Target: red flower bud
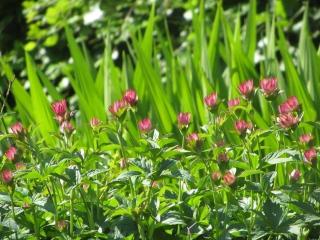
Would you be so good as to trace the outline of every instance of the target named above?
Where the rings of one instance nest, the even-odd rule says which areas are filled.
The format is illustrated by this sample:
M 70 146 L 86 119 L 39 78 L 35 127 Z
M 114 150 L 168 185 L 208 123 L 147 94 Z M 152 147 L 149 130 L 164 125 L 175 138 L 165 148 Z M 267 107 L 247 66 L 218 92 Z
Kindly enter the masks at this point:
M 300 106 L 298 100 L 295 96 L 290 96 L 292 97 L 289 97 L 286 101 L 279 105 L 278 109 L 280 114 L 288 113 L 298 110 Z
M 220 153 L 218 156 L 218 161 L 219 163 L 224 162 L 222 163 L 227 163 L 229 159 L 227 154 L 225 153 Z
M 211 178 L 213 181 L 217 181 L 221 179 L 221 173 L 218 171 L 214 171 L 213 173 L 212 171 Z
M 16 157 L 17 153 L 17 149 L 13 146 L 11 146 L 5 153 L 6 158 L 11 161 L 14 161 Z
M 67 226 L 67 222 L 64 220 L 58 220 L 56 223 L 56 227 L 61 233 Z
M 228 108 L 230 109 L 236 106 L 240 105 L 241 100 L 239 99 L 241 98 L 237 98 L 233 99 L 230 99 L 228 102 Z
M 54 112 L 56 119 L 60 122 L 65 119 L 65 118 L 67 111 L 67 103 L 65 99 L 52 103 L 51 107 L 53 112 Z
M 236 131 L 241 135 L 243 135 L 247 133 L 247 131 L 252 129 L 252 124 L 243 120 L 237 120 L 234 125 Z
M 18 135 L 23 134 L 25 131 L 25 129 L 24 129 L 22 124 L 19 122 L 17 122 L 11 126 L 10 129 L 13 134 Z
M 300 143 L 302 144 L 306 144 L 310 143 L 313 139 L 313 138 L 312 134 L 308 133 L 310 134 L 302 134 L 299 138 Z
M 142 119 L 140 122 L 139 120 L 138 127 L 140 131 L 145 133 L 150 131 L 152 127 L 152 124 L 150 119 L 148 118 L 144 118 L 146 119 Z
M 93 128 L 95 128 L 101 124 L 100 118 L 99 120 L 97 117 L 92 117 L 94 118 L 91 118 L 90 122 L 90 126 Z
M 223 147 L 225 145 L 225 141 L 222 139 L 220 139 L 216 141 L 215 144 L 216 147 Z
M 127 159 L 125 158 L 123 158 L 121 159 L 119 165 L 120 163 L 120 168 L 123 169 L 127 167 L 128 165 Z
M 234 184 L 236 180 L 236 176 L 230 171 L 228 171 L 228 173 L 227 171 L 223 177 L 224 183 L 229 186 Z
M 108 109 L 109 109 L 109 112 L 113 115 L 117 117 L 119 117 L 123 114 L 126 109 L 127 109 L 128 105 L 127 101 L 126 101 L 123 99 L 116 101 L 111 105 L 110 105 Z
M 138 97 L 135 91 L 131 89 L 130 89 L 126 91 L 123 98 L 130 106 L 134 106 L 136 105 L 138 101 Z
M 279 123 L 280 127 L 287 129 L 297 127 L 295 126 L 299 123 L 299 119 L 298 116 L 297 116 L 292 113 L 287 113 L 283 114 L 280 114 L 277 119 L 278 125 Z
M 180 112 L 178 115 L 178 124 L 179 128 L 188 128 L 189 123 L 190 125 L 191 118 L 191 114 L 187 112 Z
M 4 170 L 3 170 L 1 174 L 2 180 L 4 183 L 9 183 L 11 182 L 13 178 L 13 174 L 12 174 L 11 170 L 6 169 Z
M 300 171 L 298 169 L 294 169 L 290 174 L 289 178 L 290 180 L 296 182 L 294 181 L 298 181 L 301 175 Z
M 217 103 L 217 94 L 213 92 L 214 93 L 212 93 L 204 98 L 204 101 L 207 107 L 211 109 L 214 109 L 212 108 L 216 107 Z
M 242 96 L 246 99 L 250 99 L 254 91 L 254 89 L 253 80 L 250 80 L 246 81 L 240 84 L 238 88 L 240 93 L 241 93 Z
M 312 148 L 309 149 L 304 152 L 305 162 L 305 163 L 312 164 L 312 165 L 316 163 L 317 158 L 317 154 L 316 149 L 312 147 Z
M 260 82 L 260 87 L 262 91 L 266 98 L 268 98 L 276 96 L 279 92 L 277 80 L 276 78 L 265 78 L 267 79 L 262 79 Z

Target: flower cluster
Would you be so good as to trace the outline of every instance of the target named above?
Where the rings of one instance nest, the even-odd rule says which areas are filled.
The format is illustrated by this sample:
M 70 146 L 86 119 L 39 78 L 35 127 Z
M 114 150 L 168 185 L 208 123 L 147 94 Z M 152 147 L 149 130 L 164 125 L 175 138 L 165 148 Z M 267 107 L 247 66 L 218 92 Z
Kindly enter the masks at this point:
M 7 149 L 4 154 L 5 158 L 7 161 L 5 164 L 1 173 L 1 178 L 4 183 L 8 184 L 12 183 L 14 175 L 12 171 L 15 167 L 15 170 L 21 170 L 25 168 L 25 164 L 19 160 L 21 160 L 20 156 L 21 152 L 21 151 L 15 144 L 11 144 Z M 10 126 L 9 131 L 18 139 L 23 140 L 26 136 L 27 132 L 25 128 L 23 126 L 21 122 L 16 122 Z
M 52 103 L 51 107 L 56 119 L 59 124 L 61 131 L 67 134 L 69 134 L 73 132 L 74 128 L 70 120 L 71 116 L 70 112 L 68 110 L 67 103 L 65 99 L 62 99 L 62 100 Z
M 299 124 L 300 119 L 298 111 L 300 109 L 300 105 L 297 98 L 295 96 L 291 96 L 293 97 L 290 97 L 278 107 L 279 114 L 277 118 L 278 125 L 285 129 L 289 129 L 294 128 Z
M 132 107 L 132 108 L 136 106 L 138 102 L 138 96 L 136 92 L 134 90 L 130 89 L 126 91 L 122 97 L 122 98 L 114 102 L 110 105 L 108 109 L 111 114 L 115 117 L 119 118 L 130 108 L 128 107 Z

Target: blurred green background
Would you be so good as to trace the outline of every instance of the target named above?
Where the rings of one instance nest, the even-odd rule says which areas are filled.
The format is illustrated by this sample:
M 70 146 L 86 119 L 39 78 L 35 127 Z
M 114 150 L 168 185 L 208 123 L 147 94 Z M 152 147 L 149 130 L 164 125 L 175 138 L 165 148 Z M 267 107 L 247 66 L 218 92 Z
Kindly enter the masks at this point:
M 108 33 L 112 42 L 113 58 L 119 67 L 121 63 L 122 51 L 128 52 L 127 42 L 130 41 L 130 33 L 145 28 L 153 1 L 147 0 L 22 0 L 1 0 L 0 9 L 0 52 L 10 64 L 16 75 L 23 81 L 26 77 L 24 57 L 24 50 L 30 51 L 38 66 L 55 85 L 59 84 L 64 77 L 61 70 L 70 59 L 63 27 L 66 22 L 71 25 L 78 41 L 86 47 L 97 67 L 98 61 L 103 53 L 104 41 Z M 316 47 L 319 47 L 320 31 L 320 1 L 316 0 L 305 1 L 297 0 L 258 0 L 257 5 L 257 12 L 261 18 L 267 12 L 276 13 L 277 17 L 281 17 L 287 38 L 293 46 L 297 46 L 303 11 L 304 4 L 308 3 L 310 7 L 309 21 L 311 33 Z M 193 33 L 190 29 L 192 25 L 192 11 L 199 11 L 199 0 L 156 0 L 157 31 L 165 33 L 164 20 L 166 20 L 175 49 L 186 47 L 189 43 Z M 247 15 L 249 7 L 249 1 L 243 0 L 223 0 L 223 7 L 227 16 L 231 19 L 235 18 L 238 13 L 243 17 Z M 210 26 L 214 18 L 214 10 L 217 0 L 205 0 L 206 21 Z M 64 91 L 72 91 L 64 85 L 62 87 Z M 2 90 L 6 85 L 2 80 Z M 257 32 L 258 41 L 260 36 L 259 31 L 262 27 Z

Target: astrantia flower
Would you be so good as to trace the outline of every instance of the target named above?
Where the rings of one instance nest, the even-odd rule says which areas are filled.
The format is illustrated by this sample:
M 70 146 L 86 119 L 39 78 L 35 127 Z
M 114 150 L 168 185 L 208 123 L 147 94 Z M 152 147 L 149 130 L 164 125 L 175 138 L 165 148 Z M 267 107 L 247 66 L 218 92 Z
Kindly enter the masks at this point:
M 308 133 L 309 134 L 302 134 L 299 138 L 300 143 L 303 144 L 310 144 L 308 143 L 312 142 L 313 138 L 312 134 Z
M 148 118 L 144 118 L 146 119 L 142 119 L 140 122 L 139 120 L 138 127 L 140 131 L 145 133 L 150 131 L 152 127 L 152 124 L 150 119 Z
M 217 103 L 217 94 L 213 92 L 214 93 L 212 93 L 204 98 L 204 101 L 207 107 L 211 110 L 215 107 L 216 107 Z
M 18 162 L 15 164 L 16 170 L 22 170 L 26 169 L 26 167 L 24 163 L 22 162 Z
M 217 147 L 222 147 L 226 144 L 225 143 L 224 139 L 220 139 L 216 141 L 214 145 Z
M 293 128 L 296 127 L 299 122 L 299 118 L 298 116 L 294 114 L 289 112 L 290 113 L 281 114 L 277 117 L 277 121 L 280 127 L 287 129 Z
M 186 139 L 188 144 L 191 148 L 199 148 L 201 145 L 201 140 L 198 134 L 194 132 L 194 133 L 189 134 Z
M 213 181 L 217 181 L 221 179 L 221 175 L 220 171 L 215 171 L 211 173 L 211 178 Z
M 9 147 L 5 153 L 6 158 L 11 161 L 14 161 L 16 157 L 17 153 L 17 149 L 13 146 Z
M 317 158 L 317 154 L 316 149 L 312 147 L 312 148 L 309 149 L 304 152 L 305 162 L 313 165 L 314 164 L 316 163 Z
M 234 184 L 236 180 L 236 176 L 230 171 L 228 171 L 228 173 L 227 171 L 223 177 L 224 183 L 229 186 Z
M 92 117 L 90 121 L 90 125 L 93 129 L 94 128 L 98 127 L 101 123 L 100 119 L 96 118 L 98 117 L 93 117 L 93 119 Z
M 177 121 L 178 119 L 178 124 L 179 128 L 188 128 L 189 125 L 191 120 L 191 114 L 187 112 L 181 112 L 178 114 Z
M 240 84 L 238 88 L 240 93 L 241 93 L 242 96 L 246 99 L 250 99 L 252 96 L 254 91 L 254 87 L 253 80 L 249 80 L 247 81 L 246 81 Z
M 243 135 L 247 133 L 247 131 L 252 129 L 252 124 L 249 122 L 244 121 L 246 120 L 237 120 L 234 125 L 236 131 L 241 135 Z
M 236 106 L 240 105 L 241 100 L 239 99 L 241 98 L 237 98 L 233 99 L 230 99 L 228 102 L 228 108 L 230 109 Z
M 124 113 L 128 106 L 127 100 L 126 102 L 124 99 L 120 99 L 122 100 L 115 101 L 112 105 L 110 105 L 108 109 L 109 109 L 109 112 L 113 115 L 117 117 L 119 117 Z
M 67 103 L 65 99 L 52 103 L 51 107 L 53 112 L 54 112 L 56 119 L 60 122 L 61 122 L 65 119 L 67 111 Z
M 2 180 L 3 182 L 8 184 L 9 183 L 12 181 L 13 177 L 12 171 L 8 169 L 6 169 L 2 171 L 1 174 Z
M 277 80 L 276 78 L 265 78 L 260 81 L 260 86 L 261 90 L 267 99 L 268 98 L 269 98 L 277 96 L 279 92 Z
M 294 181 L 298 181 L 301 175 L 300 171 L 298 169 L 294 169 L 290 174 L 289 178 L 290 180 L 296 182 Z
M 67 222 L 64 220 L 58 220 L 56 223 L 56 227 L 61 233 L 67 226 Z
M 24 129 L 22 123 L 18 122 L 17 122 L 11 126 L 10 129 L 13 134 L 18 135 L 23 134 L 25 130 Z
M 122 158 L 119 163 L 121 169 L 123 169 L 127 167 L 128 166 L 128 162 L 126 158 Z
M 297 98 L 294 96 L 290 96 L 286 101 L 279 105 L 278 109 L 280 114 L 289 113 L 295 111 L 297 111 L 299 109 L 300 105 Z
M 138 97 L 135 91 L 131 89 L 130 89 L 126 91 L 123 98 L 130 106 L 134 106 L 136 105 L 138 101 Z
M 221 162 L 225 163 L 228 162 L 229 159 L 227 154 L 225 153 L 220 153 L 218 156 L 218 162 L 220 162 L 221 164 Z
M 151 187 L 154 188 L 158 188 L 159 186 L 158 182 L 156 181 L 152 181 Z
M 61 126 L 61 131 L 63 132 L 68 133 L 68 134 L 73 132 L 74 128 L 71 122 L 69 121 L 64 121 L 64 123 L 63 121 L 61 125 L 60 128 Z

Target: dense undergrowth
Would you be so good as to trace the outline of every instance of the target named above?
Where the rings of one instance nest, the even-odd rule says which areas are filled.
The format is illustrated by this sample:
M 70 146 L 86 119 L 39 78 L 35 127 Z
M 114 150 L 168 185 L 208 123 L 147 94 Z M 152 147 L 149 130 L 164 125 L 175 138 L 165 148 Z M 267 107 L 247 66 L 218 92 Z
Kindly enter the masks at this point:
M 129 53 L 122 56 L 123 63 L 120 69 L 112 60 L 111 44 L 106 38 L 106 48 L 97 70 L 92 62 L 88 52 L 77 43 L 69 26 L 64 26 L 72 60 L 62 69 L 75 94 L 67 97 L 56 88 L 39 69 L 30 55 L 26 52 L 26 71 L 31 88 L 27 91 L 15 76 L 8 63 L 1 58 L 0 62 L 16 104 L 12 111 L 6 103 L 7 94 L 2 96 L 1 121 L 1 140 L 0 235 L 3 239 L 215 239 L 315 239 L 320 235 L 320 198 L 318 153 L 320 100 L 317 95 L 320 91 L 319 57 L 308 31 L 308 8 L 305 9 L 297 51 L 292 52 L 284 34 L 281 19 L 268 14 L 260 15 L 256 14 L 256 1 L 252 0 L 245 24 L 245 32 L 240 31 L 241 19 L 227 19 L 220 4 L 215 5 L 215 18 L 211 27 L 205 24 L 203 6 L 193 13 L 193 32 L 189 48 L 173 49 L 169 30 L 165 36 L 158 35 L 156 18 L 153 7 L 144 32 L 133 32 L 128 43 Z M 264 45 L 257 44 L 257 21 L 265 30 Z
M 153 127 L 150 118 L 145 118 L 137 121 L 136 113 L 141 101 L 134 90 L 127 90 L 123 97 L 108 107 L 113 117 L 106 122 L 95 117 L 89 123 L 93 136 L 93 147 L 82 148 L 77 145 L 83 135 L 77 133 L 72 123 L 72 113 L 68 110 L 66 100 L 55 102 L 51 106 L 61 130 L 53 134 L 57 145 L 50 147 L 42 140 L 34 136 L 32 128 L 26 128 L 19 122 L 12 125 L 9 134 L 3 134 L 1 138 L 7 140 L 8 146 L 2 166 L 2 236 L 14 238 L 48 238 L 81 239 L 85 238 L 118 239 L 209 239 L 249 238 L 256 239 L 264 238 L 305 239 L 309 236 L 319 236 L 320 212 L 319 173 L 316 148 L 313 144 L 313 135 L 309 133 L 298 135 L 297 129 L 301 122 L 303 112 L 297 98 L 293 95 L 274 110 L 273 121 L 267 130 L 258 129 L 252 118 L 254 114 L 251 104 L 251 99 L 261 94 L 269 100 L 270 105 L 280 92 L 275 78 L 261 79 L 260 90 L 255 90 L 252 79 L 242 83 L 239 88 L 242 98 L 230 99 L 227 107 L 215 92 L 203 98 L 211 119 L 197 132 L 188 131 L 193 119 L 189 112 L 180 112 L 177 117 L 177 126 L 181 135 L 180 142 L 171 134 L 162 134 Z M 127 126 L 133 120 L 140 136 L 130 143 L 133 132 Z M 226 130 L 238 138 L 236 143 L 229 142 L 225 135 Z

